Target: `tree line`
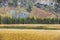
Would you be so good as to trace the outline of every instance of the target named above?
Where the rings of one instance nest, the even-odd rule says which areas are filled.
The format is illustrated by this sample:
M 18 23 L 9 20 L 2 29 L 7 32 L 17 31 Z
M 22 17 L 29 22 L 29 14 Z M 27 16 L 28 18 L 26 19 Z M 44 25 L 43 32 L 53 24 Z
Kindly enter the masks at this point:
M 60 24 L 60 19 L 59 18 L 55 18 L 49 19 L 51 18 L 47 19 L 46 18 L 44 19 L 40 19 L 42 18 L 38 19 L 30 18 L 23 19 L 17 18 L 19 19 L 13 18 L 5 17 L 1 18 L 0 16 L 0 24 Z

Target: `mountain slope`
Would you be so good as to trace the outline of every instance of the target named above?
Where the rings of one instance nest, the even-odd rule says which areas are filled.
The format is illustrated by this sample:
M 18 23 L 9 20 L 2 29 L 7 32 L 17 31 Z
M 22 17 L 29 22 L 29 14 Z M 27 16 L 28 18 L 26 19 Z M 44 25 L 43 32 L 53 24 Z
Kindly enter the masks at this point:
M 46 11 L 38 8 L 34 7 L 30 15 L 30 17 L 41 18 L 56 18 L 56 15 L 55 15 L 51 12 Z

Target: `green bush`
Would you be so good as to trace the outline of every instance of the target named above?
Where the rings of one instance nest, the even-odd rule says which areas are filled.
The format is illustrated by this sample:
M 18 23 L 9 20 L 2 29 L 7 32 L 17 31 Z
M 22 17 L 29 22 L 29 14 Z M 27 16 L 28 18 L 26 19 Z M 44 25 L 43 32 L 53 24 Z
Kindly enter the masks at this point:
M 29 12 L 33 11 L 32 10 L 32 7 L 33 6 L 29 5 L 26 10 Z

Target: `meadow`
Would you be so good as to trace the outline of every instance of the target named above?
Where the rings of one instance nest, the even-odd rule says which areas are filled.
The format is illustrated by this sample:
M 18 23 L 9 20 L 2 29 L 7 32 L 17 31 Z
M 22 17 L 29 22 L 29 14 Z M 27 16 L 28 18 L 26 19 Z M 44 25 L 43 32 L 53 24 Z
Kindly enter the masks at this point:
M 20 29 L 0 29 L 0 40 L 60 40 L 60 30 L 38 30 L 26 29 L 22 29 L 24 30 Z
M 8 23 L 8 25 L 4 24 L 5 25 L 1 24 L 0 27 L 0 40 L 60 40 L 60 26 L 58 25 L 48 25 L 44 24 L 43 26 L 42 24 L 40 25 L 37 24 L 35 25 L 30 24 L 32 25 L 29 24 L 13 24 L 9 25 Z

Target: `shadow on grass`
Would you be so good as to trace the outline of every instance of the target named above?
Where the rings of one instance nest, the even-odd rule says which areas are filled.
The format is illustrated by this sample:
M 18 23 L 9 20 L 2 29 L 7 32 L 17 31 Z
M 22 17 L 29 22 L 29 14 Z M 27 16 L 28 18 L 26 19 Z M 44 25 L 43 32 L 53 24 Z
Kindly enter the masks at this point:
M 4 26 L 0 27 L 0 29 L 39 29 L 50 30 L 60 30 L 60 28 L 48 28 L 44 26 L 40 26 L 34 27 L 22 26 Z

